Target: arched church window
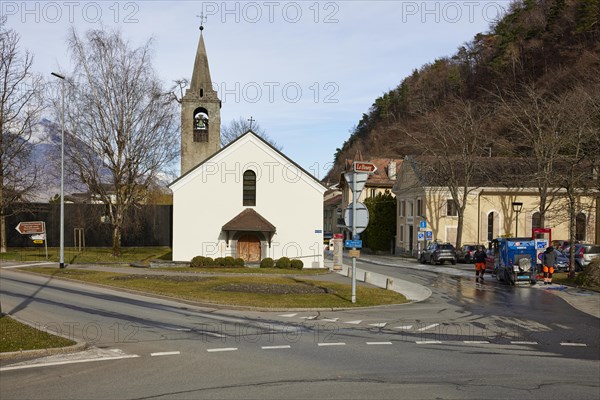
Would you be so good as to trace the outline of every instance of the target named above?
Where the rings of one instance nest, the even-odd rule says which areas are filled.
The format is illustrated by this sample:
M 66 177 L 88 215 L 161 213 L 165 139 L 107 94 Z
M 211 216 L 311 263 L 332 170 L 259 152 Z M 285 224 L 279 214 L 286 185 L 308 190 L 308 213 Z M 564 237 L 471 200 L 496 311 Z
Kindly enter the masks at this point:
M 194 111 L 193 130 L 194 142 L 208 142 L 208 135 L 209 123 L 208 114 L 206 110 L 202 108 L 199 108 Z
M 541 213 L 536 211 L 536 212 L 532 214 L 532 229 L 541 228 Z
M 256 206 L 256 176 L 255 172 L 251 170 L 246 170 L 243 175 L 243 206 Z

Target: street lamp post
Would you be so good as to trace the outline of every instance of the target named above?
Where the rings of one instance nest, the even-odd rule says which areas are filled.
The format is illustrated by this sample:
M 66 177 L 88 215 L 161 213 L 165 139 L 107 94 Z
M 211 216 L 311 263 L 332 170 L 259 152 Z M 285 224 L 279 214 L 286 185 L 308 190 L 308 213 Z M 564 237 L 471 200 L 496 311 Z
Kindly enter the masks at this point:
M 57 78 L 61 79 L 61 167 L 60 190 L 60 239 L 59 262 L 59 268 L 65 268 L 64 257 L 64 122 L 64 108 L 65 104 L 64 93 L 64 83 L 65 77 L 52 71 L 51 75 Z
M 515 213 L 516 213 L 515 232 L 515 237 L 518 237 L 518 218 L 519 214 L 522 210 L 523 204 L 522 202 L 512 202 L 512 208 Z

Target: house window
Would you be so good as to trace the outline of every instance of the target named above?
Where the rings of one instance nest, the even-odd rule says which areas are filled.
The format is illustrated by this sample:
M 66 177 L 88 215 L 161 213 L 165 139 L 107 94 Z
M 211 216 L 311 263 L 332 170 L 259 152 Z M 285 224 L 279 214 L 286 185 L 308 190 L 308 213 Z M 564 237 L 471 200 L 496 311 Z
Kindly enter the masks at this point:
M 256 206 L 256 176 L 255 172 L 251 170 L 246 170 L 243 175 L 243 206 Z
M 409 201 L 407 205 L 408 205 L 407 214 L 408 217 L 413 217 L 413 202 L 411 201 Z
M 405 226 L 401 225 L 399 230 L 399 234 L 400 238 L 399 236 L 400 243 L 403 243 L 404 241 L 404 227 Z
M 371 198 L 375 198 L 376 196 L 376 190 L 375 188 L 371 188 L 370 191 L 370 196 Z
M 449 199 L 448 201 L 447 199 L 446 210 L 446 216 L 458 216 L 458 207 L 457 202 L 453 199 Z
M 416 216 L 423 216 L 422 207 L 422 203 L 421 199 L 417 199 L 416 202 Z
M 403 201 L 400 201 L 399 215 L 400 217 L 404 217 L 406 214 L 406 201 L 402 200 Z
M 575 228 L 575 239 L 579 241 L 585 241 L 586 239 L 586 215 L 581 212 L 576 215 Z

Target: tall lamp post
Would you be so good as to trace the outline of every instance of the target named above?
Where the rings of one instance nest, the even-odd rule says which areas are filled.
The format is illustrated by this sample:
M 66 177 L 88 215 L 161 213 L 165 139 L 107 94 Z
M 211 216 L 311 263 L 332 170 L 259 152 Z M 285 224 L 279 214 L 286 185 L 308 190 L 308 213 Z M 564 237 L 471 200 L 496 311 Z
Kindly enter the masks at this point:
M 515 237 L 518 237 L 518 218 L 519 214 L 522 210 L 523 204 L 522 202 L 512 202 L 512 208 L 515 213 L 516 213 L 515 232 Z
M 65 104 L 64 93 L 64 85 L 65 77 L 52 71 L 51 75 L 61 80 L 61 167 L 60 190 L 60 239 L 59 262 L 59 268 L 65 268 L 64 257 L 64 121 L 64 108 Z

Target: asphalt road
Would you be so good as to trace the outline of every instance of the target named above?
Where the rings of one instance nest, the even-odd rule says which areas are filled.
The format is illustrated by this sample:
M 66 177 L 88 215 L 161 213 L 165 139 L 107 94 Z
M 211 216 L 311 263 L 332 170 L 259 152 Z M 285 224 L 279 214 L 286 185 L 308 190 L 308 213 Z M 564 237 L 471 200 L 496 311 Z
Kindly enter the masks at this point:
M 529 287 L 507 287 L 491 281 L 480 285 L 468 279 L 427 271 L 362 264 L 360 268 L 367 268 L 429 286 L 434 294 L 421 303 L 358 310 L 330 311 L 241 312 L 206 308 L 31 275 L 4 269 L 0 271 L 0 300 L 3 310 L 48 330 L 85 340 L 93 346 L 90 350 L 78 354 L 49 357 L 41 360 L 2 361 L 0 365 L 0 395 L 1 399 L 193 399 L 254 398 L 266 399 L 443 398 L 483 398 L 596 399 L 600 397 L 600 320 L 574 309 L 556 295 Z

